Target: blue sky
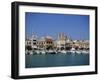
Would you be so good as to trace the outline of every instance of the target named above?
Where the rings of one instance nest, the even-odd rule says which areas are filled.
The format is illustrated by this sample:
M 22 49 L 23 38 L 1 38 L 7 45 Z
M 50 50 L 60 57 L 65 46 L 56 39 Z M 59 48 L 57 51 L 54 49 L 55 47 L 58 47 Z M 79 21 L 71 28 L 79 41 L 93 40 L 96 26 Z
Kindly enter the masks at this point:
M 77 40 L 89 40 L 89 16 L 87 15 L 79 15 L 63 14 L 58 14 L 42 13 L 36 13 L 26 12 L 25 15 L 25 33 L 27 36 L 31 36 L 33 32 L 40 37 L 47 36 L 49 35 L 50 36 L 54 38 L 57 38 L 58 34 L 59 33 L 63 33 L 72 39 Z

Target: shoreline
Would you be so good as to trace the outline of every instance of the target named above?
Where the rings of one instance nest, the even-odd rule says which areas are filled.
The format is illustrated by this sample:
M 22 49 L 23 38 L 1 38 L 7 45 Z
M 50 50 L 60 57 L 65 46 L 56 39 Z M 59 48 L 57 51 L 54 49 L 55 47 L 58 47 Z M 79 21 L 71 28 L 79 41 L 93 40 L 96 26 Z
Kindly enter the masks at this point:
M 38 51 L 25 51 L 25 54 L 30 54 L 28 55 L 34 54 L 32 55 L 36 54 L 34 55 L 38 54 L 36 55 L 41 54 L 43 55 L 48 54 L 60 54 L 58 53 L 65 54 L 89 54 L 89 50 L 72 50 L 64 51 L 66 50 L 58 51 L 51 51 L 53 50 L 49 51 L 47 51 L 41 50 L 43 51 L 36 50 Z

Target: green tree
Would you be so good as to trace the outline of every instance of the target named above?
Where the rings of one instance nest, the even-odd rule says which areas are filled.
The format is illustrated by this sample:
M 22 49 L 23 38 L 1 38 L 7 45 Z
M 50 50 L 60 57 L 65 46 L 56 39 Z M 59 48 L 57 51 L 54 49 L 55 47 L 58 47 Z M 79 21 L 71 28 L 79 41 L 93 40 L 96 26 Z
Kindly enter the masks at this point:
M 26 46 L 25 49 L 30 51 L 31 49 L 32 51 L 32 47 L 30 46 Z

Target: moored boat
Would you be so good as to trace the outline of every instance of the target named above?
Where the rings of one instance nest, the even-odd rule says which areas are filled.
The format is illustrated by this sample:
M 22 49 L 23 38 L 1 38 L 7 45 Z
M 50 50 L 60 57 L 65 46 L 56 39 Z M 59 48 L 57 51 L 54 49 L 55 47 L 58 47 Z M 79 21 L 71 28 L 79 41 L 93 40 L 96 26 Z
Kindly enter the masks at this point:
M 82 53 L 84 54 L 88 54 L 89 52 L 90 51 L 83 50 Z
M 64 50 L 62 50 L 61 53 L 65 54 L 68 53 Z
M 82 52 L 79 50 L 76 51 L 77 54 L 81 54 Z
M 42 49 L 41 54 L 45 54 L 47 53 L 43 50 Z
M 75 48 L 73 48 L 69 51 L 72 53 L 75 53 Z

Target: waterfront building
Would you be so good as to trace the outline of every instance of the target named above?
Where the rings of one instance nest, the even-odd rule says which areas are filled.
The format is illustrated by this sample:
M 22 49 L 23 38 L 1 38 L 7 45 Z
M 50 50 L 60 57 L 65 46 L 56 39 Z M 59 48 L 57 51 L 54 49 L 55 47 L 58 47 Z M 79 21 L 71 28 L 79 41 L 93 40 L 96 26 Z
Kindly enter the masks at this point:
M 66 50 L 71 50 L 73 44 L 73 40 L 67 36 L 66 37 L 66 46 L 65 44 Z
M 38 41 L 37 45 L 39 50 L 45 50 L 45 37 L 41 37 Z
M 74 40 L 73 43 L 72 47 L 73 47 L 77 49 L 85 49 L 89 50 L 89 41 L 87 40 Z
M 26 36 L 25 41 L 25 54 L 32 54 L 32 41 L 28 38 Z
M 28 38 L 26 38 L 25 41 L 25 46 L 32 46 L 32 41 Z
M 37 35 L 33 33 L 31 37 L 31 38 L 26 37 L 25 40 L 25 51 L 27 55 L 27 53 L 34 54 L 32 53 L 37 54 L 43 53 L 41 54 L 52 53 L 57 53 L 58 52 L 65 53 L 70 51 L 75 52 L 75 51 L 79 52 L 79 50 L 84 50 L 85 52 L 85 50 L 89 51 L 89 40 L 73 40 L 71 39 L 63 33 L 59 33 L 58 35 L 58 39 L 56 39 L 54 40 L 51 36 L 41 37 L 39 39 Z
M 64 33 L 59 33 L 58 36 L 58 38 L 56 42 L 57 44 L 57 49 L 60 50 L 64 50 L 66 45 L 66 35 L 65 37 Z
M 36 36 L 33 32 L 31 39 L 32 43 L 32 47 L 33 51 L 37 50 L 38 39 L 37 34 Z
M 57 50 L 57 40 L 55 40 L 53 41 L 54 45 L 54 50 Z
M 89 41 L 87 40 L 83 40 L 85 41 L 81 41 L 80 46 L 80 48 L 82 48 L 86 50 L 89 50 Z
M 46 50 L 53 50 L 54 46 L 53 38 L 49 36 L 46 36 L 45 39 L 45 46 Z

